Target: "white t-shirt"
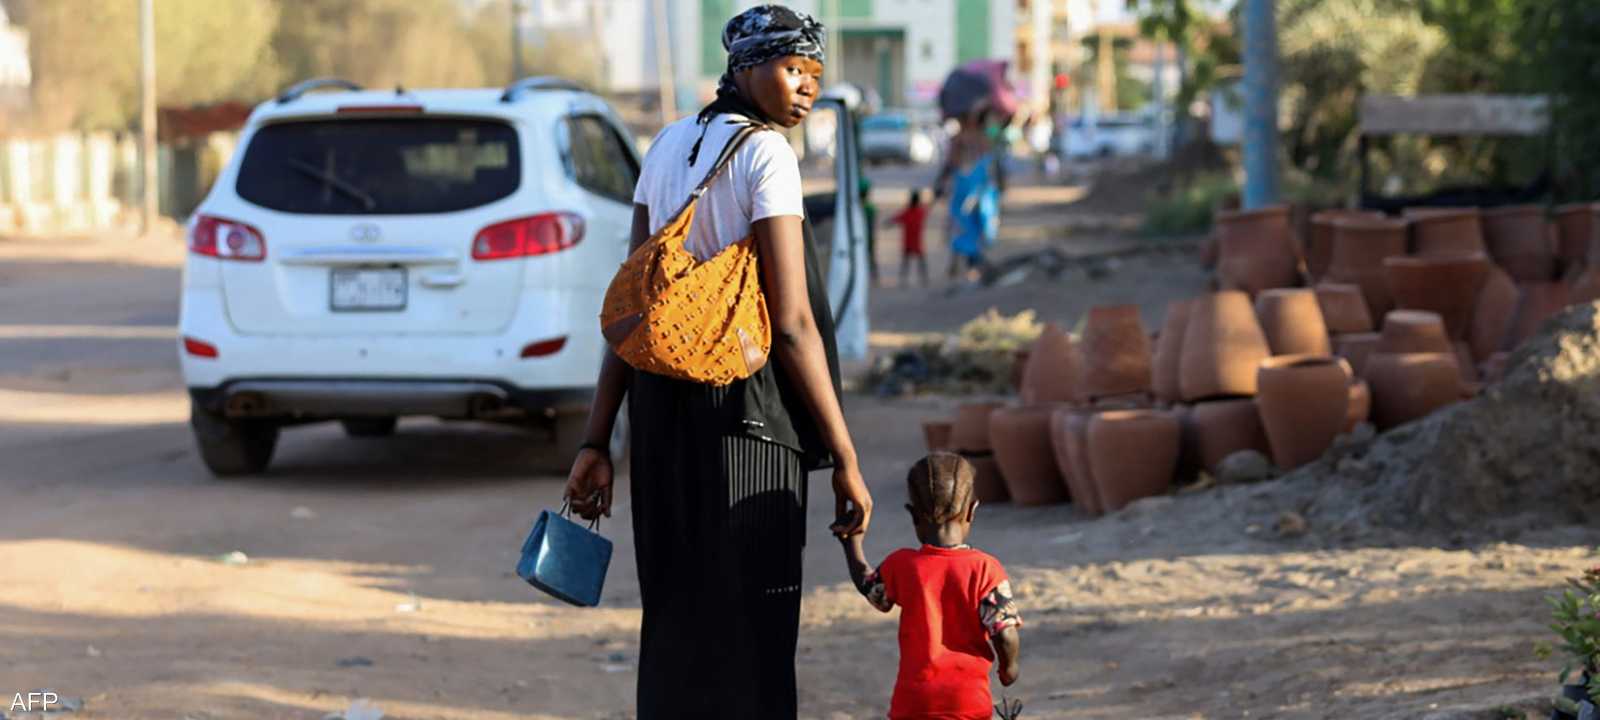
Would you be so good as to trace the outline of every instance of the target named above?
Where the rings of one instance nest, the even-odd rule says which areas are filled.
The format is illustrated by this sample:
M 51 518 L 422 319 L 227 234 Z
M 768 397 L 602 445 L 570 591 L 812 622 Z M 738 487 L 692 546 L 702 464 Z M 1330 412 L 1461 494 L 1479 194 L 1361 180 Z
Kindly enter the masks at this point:
M 686 247 L 697 259 L 706 260 L 750 234 L 752 222 L 782 215 L 804 216 L 801 178 L 796 155 L 783 134 L 766 130 L 756 132 L 738 149 L 726 170 L 716 179 L 698 202 Z M 648 207 L 650 229 L 653 234 L 669 222 L 704 177 L 740 126 L 727 123 L 729 114 L 713 117 L 708 128 L 696 123 L 694 115 L 667 126 L 656 137 L 645 156 L 633 200 Z M 707 131 L 693 167 L 686 161 L 702 129 Z

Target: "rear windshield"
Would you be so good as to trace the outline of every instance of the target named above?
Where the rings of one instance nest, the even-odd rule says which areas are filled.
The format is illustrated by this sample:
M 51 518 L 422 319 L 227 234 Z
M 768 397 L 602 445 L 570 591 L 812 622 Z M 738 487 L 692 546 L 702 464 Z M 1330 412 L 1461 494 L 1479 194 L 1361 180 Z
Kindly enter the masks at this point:
M 486 204 L 511 195 L 521 183 L 517 132 L 507 123 L 489 120 L 445 118 L 376 118 L 289 122 L 265 126 L 255 134 L 243 156 L 236 188 L 243 199 L 269 209 L 302 214 L 419 214 L 458 211 Z

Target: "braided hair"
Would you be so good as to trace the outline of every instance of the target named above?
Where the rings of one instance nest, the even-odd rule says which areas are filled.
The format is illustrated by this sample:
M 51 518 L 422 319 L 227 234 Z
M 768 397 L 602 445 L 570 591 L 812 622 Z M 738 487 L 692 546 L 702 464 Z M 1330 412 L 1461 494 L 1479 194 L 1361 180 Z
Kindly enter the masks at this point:
M 971 505 L 974 497 L 975 468 L 961 456 L 955 453 L 939 451 L 930 454 L 913 465 L 907 475 L 907 486 L 913 514 L 918 521 L 930 525 L 939 525 L 960 518 Z

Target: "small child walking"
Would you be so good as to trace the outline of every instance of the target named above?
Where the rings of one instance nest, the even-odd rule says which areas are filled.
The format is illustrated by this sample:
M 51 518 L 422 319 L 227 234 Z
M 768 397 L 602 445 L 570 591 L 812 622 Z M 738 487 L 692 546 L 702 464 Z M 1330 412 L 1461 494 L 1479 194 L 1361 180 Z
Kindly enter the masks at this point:
M 910 266 L 913 261 L 917 263 L 922 284 L 925 288 L 929 283 L 928 267 L 923 244 L 923 228 L 929 209 L 921 203 L 921 190 L 914 187 L 910 192 L 908 207 L 887 219 L 887 223 L 900 225 L 902 229 L 902 255 L 900 269 L 900 286 L 906 286 Z
M 988 674 L 998 654 L 1000 683 L 1010 687 L 1020 675 L 1020 618 L 1004 568 L 996 558 L 966 545 L 978 503 L 974 495 L 974 467 L 956 453 L 936 452 L 915 463 L 907 477 L 911 513 L 920 548 L 896 550 L 874 571 L 865 560 L 861 534 L 842 539 L 852 580 L 868 601 L 884 613 L 899 605 L 899 669 L 888 716 L 892 720 L 988 720 L 994 715 Z

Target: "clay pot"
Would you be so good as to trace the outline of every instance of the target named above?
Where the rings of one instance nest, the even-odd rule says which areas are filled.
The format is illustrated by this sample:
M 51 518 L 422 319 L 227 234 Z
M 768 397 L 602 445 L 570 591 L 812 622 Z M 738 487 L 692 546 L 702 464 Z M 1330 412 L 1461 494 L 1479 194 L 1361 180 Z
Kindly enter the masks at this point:
M 1536 205 L 1519 205 L 1487 210 L 1483 212 L 1485 238 L 1490 256 L 1519 283 L 1549 282 L 1555 278 L 1555 234 L 1546 219 L 1543 207 Z
M 1020 395 L 1024 405 L 1058 402 L 1069 402 L 1074 399 L 1073 382 L 1078 364 L 1076 350 L 1071 337 L 1065 330 L 1055 323 L 1048 323 L 1030 350 L 1021 386 Z
M 1052 443 L 1050 426 L 1051 416 L 1064 405 L 1052 404 L 1021 407 L 1004 407 L 996 409 L 991 415 L 989 423 L 991 445 L 1008 495 L 1018 505 L 1044 505 L 1068 501 L 1068 489 L 1058 469 Z
M 1384 214 L 1380 212 L 1344 209 L 1318 211 L 1311 216 L 1304 254 L 1308 274 L 1314 283 L 1320 281 L 1331 266 L 1333 241 L 1336 221 L 1343 218 L 1366 219 L 1384 219 Z
M 1571 304 L 1590 303 L 1600 299 L 1600 262 L 1589 266 L 1576 276 L 1570 285 L 1569 300 Z
M 1322 456 L 1346 423 L 1352 372 L 1346 360 L 1325 355 L 1297 354 L 1276 356 L 1262 361 L 1259 370 L 1257 404 L 1274 463 L 1284 469 L 1296 468 Z
M 1031 352 L 1027 349 L 1014 351 L 1012 355 L 1012 364 L 1009 372 L 1008 383 L 1014 393 L 1021 394 L 1027 366 Z
M 1498 267 L 1490 267 L 1477 297 L 1467 338 L 1477 361 L 1482 362 L 1493 353 L 1505 349 L 1514 322 L 1519 300 L 1519 291 L 1511 277 Z
M 1368 357 L 1377 347 L 1381 339 L 1381 334 L 1374 332 L 1365 333 L 1349 333 L 1333 337 L 1334 351 L 1336 355 L 1348 361 L 1355 376 L 1363 377 Z
M 1560 262 L 1567 268 L 1581 267 L 1590 264 L 1590 253 L 1600 241 L 1596 238 L 1600 229 L 1600 223 L 1596 223 L 1596 214 L 1600 212 L 1600 203 L 1580 203 L 1560 206 L 1555 209 L 1554 218 L 1558 236 L 1557 255 Z
M 1353 379 L 1348 388 L 1347 394 L 1348 398 L 1345 421 L 1341 432 L 1348 433 L 1354 431 L 1359 424 L 1367 421 L 1370 415 L 1371 407 L 1371 398 L 1370 387 L 1365 380 Z
M 1314 288 L 1323 316 L 1325 325 L 1330 334 L 1337 334 L 1369 332 L 1373 329 L 1373 322 L 1359 285 L 1334 283 L 1321 283 Z
M 1140 322 L 1139 308 L 1135 305 L 1093 306 L 1087 313 L 1080 343 L 1079 373 L 1075 384 L 1079 400 L 1092 402 L 1096 398 L 1134 393 L 1148 393 L 1151 386 L 1152 362 L 1150 342 Z
M 1361 287 L 1369 310 L 1377 318 L 1393 307 L 1382 264 L 1385 258 L 1406 254 L 1408 225 L 1406 220 L 1343 218 L 1336 220 L 1331 262 L 1326 278 L 1335 282 L 1356 284 Z
M 1250 211 L 1220 211 L 1215 214 L 1214 227 L 1218 241 L 1218 275 L 1223 288 L 1242 290 L 1252 295 L 1269 288 L 1293 286 L 1298 280 L 1299 259 L 1292 241 L 1289 207 L 1284 204 Z
M 1183 341 L 1190 312 L 1191 300 L 1173 301 L 1167 305 L 1165 318 L 1152 361 L 1152 388 L 1156 398 L 1167 403 L 1176 402 L 1181 396 L 1179 383 Z
M 1051 421 L 1051 439 L 1059 470 L 1066 482 L 1072 502 L 1083 512 L 1092 516 L 1105 512 L 1097 488 L 1093 481 L 1089 458 L 1087 431 L 1093 411 L 1062 409 L 1053 413 Z
M 1176 404 L 1168 410 L 1180 423 L 1180 447 L 1177 471 L 1174 480 L 1181 485 L 1194 482 L 1203 468 L 1198 447 L 1198 435 L 1192 416 L 1194 406 L 1186 404 Z
M 974 491 L 976 498 L 982 503 L 1002 503 L 1010 500 L 1000 467 L 994 455 L 990 453 L 975 454 L 961 453 L 962 457 L 972 464 L 975 470 Z
M 1548 319 L 1561 312 L 1568 304 L 1568 288 L 1564 283 L 1556 282 L 1523 284 L 1521 288 L 1519 305 L 1512 331 L 1511 344 L 1513 348 L 1537 333 L 1541 325 Z
M 1376 353 L 1369 359 L 1366 378 L 1371 388 L 1373 401 L 1372 420 L 1379 430 L 1386 430 L 1428 414 L 1459 399 L 1462 387 L 1459 373 L 1453 352 L 1441 353 Z
M 958 407 L 951 435 L 949 449 L 962 453 L 983 454 L 993 451 L 990 439 L 989 423 L 991 414 L 1002 405 L 996 402 L 966 403 Z
M 1250 398 L 1198 402 L 1192 408 L 1190 418 L 1194 426 L 1195 442 L 1202 466 L 1214 474 L 1222 459 L 1239 450 L 1254 449 L 1266 455 L 1270 452 L 1255 400 Z
M 1255 304 L 1258 319 L 1267 338 L 1270 350 L 1275 355 L 1300 354 L 1326 355 L 1331 353 L 1327 328 L 1314 290 L 1303 288 L 1278 288 L 1264 291 L 1257 298 Z
M 1170 413 L 1150 410 L 1123 410 L 1098 413 L 1090 419 L 1088 429 L 1090 471 L 1105 511 L 1118 511 L 1134 500 L 1166 493 L 1175 474 L 1179 454 L 1180 424 Z
M 1438 313 L 1421 310 L 1396 310 L 1387 314 L 1376 351 L 1380 353 L 1452 353 L 1453 349 L 1444 328 L 1443 320 Z
M 1247 295 L 1238 291 L 1224 291 L 1200 296 L 1193 299 L 1183 340 L 1179 382 L 1182 399 L 1189 402 L 1210 398 L 1254 394 L 1256 390 L 1255 370 L 1260 361 L 1272 354 Z
M 1441 254 L 1424 257 L 1392 257 L 1385 259 L 1384 264 L 1388 286 L 1397 308 L 1427 310 L 1440 314 L 1449 337 L 1456 339 L 1465 338 L 1471 321 L 1478 292 L 1485 280 L 1491 262 L 1483 253 Z
M 942 420 L 930 420 L 922 423 L 926 447 L 929 453 L 950 449 L 954 423 Z
M 1476 207 L 1457 208 L 1406 208 L 1402 215 L 1411 222 L 1411 233 L 1413 252 L 1419 256 L 1480 252 L 1487 252 L 1483 233 L 1481 213 Z

